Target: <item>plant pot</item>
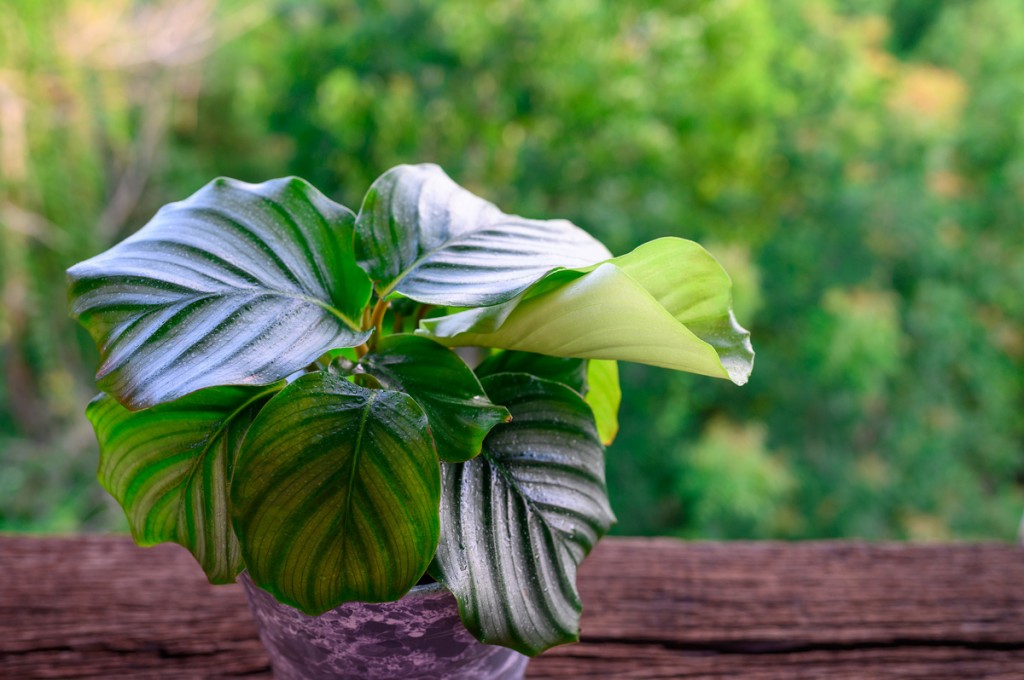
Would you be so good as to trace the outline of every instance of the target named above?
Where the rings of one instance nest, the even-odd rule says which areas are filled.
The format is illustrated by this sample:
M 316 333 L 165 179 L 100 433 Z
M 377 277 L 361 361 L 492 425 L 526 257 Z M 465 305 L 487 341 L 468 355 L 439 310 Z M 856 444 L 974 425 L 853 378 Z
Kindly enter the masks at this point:
M 440 584 L 417 586 L 399 601 L 385 603 L 348 603 L 315 618 L 276 601 L 271 594 L 258 589 L 244 572 L 240 578 L 246 592 L 251 610 L 258 624 L 260 638 L 270 655 L 275 677 L 279 680 L 311 680 L 345 678 L 472 679 L 518 680 L 522 678 L 529 658 L 511 649 L 479 643 L 461 624 L 455 597 Z

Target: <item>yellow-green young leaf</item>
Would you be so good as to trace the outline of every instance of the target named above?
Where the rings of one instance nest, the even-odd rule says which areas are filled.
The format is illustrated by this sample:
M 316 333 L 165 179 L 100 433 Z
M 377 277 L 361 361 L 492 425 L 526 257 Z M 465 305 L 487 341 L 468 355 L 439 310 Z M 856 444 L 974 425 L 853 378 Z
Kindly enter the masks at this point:
M 165 205 L 145 227 L 109 250 L 69 269 L 71 312 L 88 330 L 100 349 L 101 363 L 96 376 L 100 388 L 134 410 L 170 401 L 202 388 L 221 385 L 256 385 L 273 383 L 302 368 L 331 348 L 361 345 L 367 336 L 358 323 L 371 291 L 370 281 L 356 263 L 353 252 L 353 214 L 298 178 L 279 179 L 256 185 L 221 178 L 211 182 L 185 201 Z
M 527 351 L 556 356 L 630 361 L 732 380 L 735 384 L 745 384 L 752 368 L 753 355 L 748 332 L 738 325 L 730 309 L 731 281 L 719 264 L 699 244 L 672 237 L 649 242 L 628 254 L 594 266 L 555 271 L 507 303 L 425 320 L 417 332 L 451 346 L 472 345 Z
M 566 220 L 532 220 L 503 213 L 499 209 L 456 184 L 435 164 L 396 166 L 377 179 L 368 191 L 356 222 L 356 251 L 360 264 L 374 281 L 379 295 L 386 296 L 395 291 L 420 302 L 449 306 L 490 305 L 510 299 L 556 267 L 585 266 L 611 257 L 604 245 Z
M 591 412 L 578 393 L 566 386 L 524 374 L 504 373 L 484 378 L 482 382 L 492 400 L 507 406 L 514 419 L 492 430 L 479 457 L 465 463 L 443 465 L 442 534 L 431 573 L 456 595 L 463 623 L 480 641 L 509 647 L 533 656 L 552 646 L 578 640 L 581 605 L 574 581 L 578 564 L 615 521 L 606 496 L 603 449 L 598 438 Z
M 452 463 L 468 460 L 479 454 L 484 438 L 493 427 L 509 418 L 508 410 L 490 402 L 473 371 L 452 350 L 426 338 L 400 334 L 382 338 L 374 352 L 365 356 L 359 364 L 365 371 L 379 380 L 384 387 L 401 391 L 413 397 L 426 413 L 436 448 L 441 459 Z
M 261 388 L 243 387 L 221 387 L 202 390 L 176 401 L 137 412 L 130 411 L 108 395 L 100 395 L 87 407 L 87 416 L 96 431 L 100 451 L 99 480 L 124 509 L 135 541 L 141 545 L 176 541 L 192 552 L 212 583 L 232 583 L 242 567 L 238 543 L 231 528 L 228 504 L 228 487 L 241 442 L 256 413 L 283 384 Z
M 613 442 L 619 430 L 618 413 L 621 401 L 621 392 L 617 362 L 606 360 L 589 360 L 587 364 L 587 389 L 585 395 L 585 400 L 592 410 L 594 414 L 596 424 L 602 443 L 607 446 Z
M 425 571 L 435 551 L 439 532 L 440 471 L 424 412 L 411 397 L 400 392 L 364 389 L 338 376 L 317 372 L 299 377 L 264 407 L 245 439 L 231 485 L 233 524 L 251 580 L 284 602 L 314 616 L 348 601 L 380 602 L 398 599 L 414 586 Z

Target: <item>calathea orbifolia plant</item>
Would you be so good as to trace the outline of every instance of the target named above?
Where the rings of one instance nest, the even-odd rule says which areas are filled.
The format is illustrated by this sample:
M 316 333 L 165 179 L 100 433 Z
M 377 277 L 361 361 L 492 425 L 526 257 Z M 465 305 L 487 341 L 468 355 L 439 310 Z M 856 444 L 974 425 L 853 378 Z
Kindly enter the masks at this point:
M 218 178 L 186 200 L 166 206 L 142 229 L 113 248 L 69 269 L 71 310 L 99 345 L 98 396 L 86 409 L 100 443 L 99 479 L 124 508 L 137 543 L 177 542 L 191 551 L 213 583 L 233 582 L 242 569 L 278 600 L 314 615 L 348 601 L 387 601 L 400 598 L 428 572 L 455 593 L 466 626 L 480 639 L 532 654 L 576 638 L 581 607 L 575 587 L 575 568 L 614 521 L 605 490 L 603 447 L 615 434 L 618 391 L 616 360 L 634 361 L 745 382 L 753 362 L 748 336 L 730 312 L 730 280 L 716 261 L 694 242 L 660 238 L 618 258 L 570 222 L 529 220 L 507 214 L 458 186 L 435 165 L 395 167 L 373 183 L 357 216 L 297 178 L 254 185 Z M 473 370 L 451 347 L 492 347 L 489 357 Z

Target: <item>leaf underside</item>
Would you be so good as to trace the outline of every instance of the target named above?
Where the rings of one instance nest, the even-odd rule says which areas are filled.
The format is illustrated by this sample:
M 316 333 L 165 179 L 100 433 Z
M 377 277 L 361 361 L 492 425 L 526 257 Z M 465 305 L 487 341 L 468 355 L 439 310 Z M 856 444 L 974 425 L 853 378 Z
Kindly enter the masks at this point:
M 370 282 L 355 262 L 352 250 L 354 214 L 329 200 L 302 179 L 289 178 L 253 185 L 227 179 L 215 180 L 184 201 L 167 205 L 141 230 L 109 250 L 69 269 L 71 313 L 88 329 L 101 351 L 98 386 L 134 410 L 173 400 L 201 388 L 222 385 L 268 385 L 300 369 L 328 349 L 359 345 L 367 336 L 357 323 L 371 292 Z
M 593 411 L 598 432 L 603 444 L 608 447 L 614 440 L 619 430 L 618 414 L 622 396 L 617 362 L 608 360 L 589 360 L 587 364 L 587 387 L 585 399 Z
M 365 198 L 356 223 L 356 255 L 383 297 L 395 291 L 423 303 L 450 306 L 492 305 L 510 299 L 554 268 L 586 266 L 612 257 L 602 244 L 567 220 L 533 220 L 507 214 L 453 182 L 436 164 L 400 165 L 376 179 Z
M 314 616 L 348 601 L 382 602 L 398 599 L 414 586 L 425 571 L 435 551 L 438 538 L 439 465 L 423 412 L 409 396 L 395 391 L 365 389 L 334 375 L 318 372 L 300 377 L 266 405 L 250 429 L 230 487 L 234 526 L 251 580 L 283 602 Z
M 603 453 L 590 410 L 579 395 L 566 386 L 523 374 L 502 374 L 484 378 L 483 383 L 492 400 L 509 408 L 514 420 L 495 428 L 486 439 L 482 455 L 466 463 L 443 465 L 442 532 L 432 573 L 456 595 L 464 624 L 482 642 L 507 646 L 533 656 L 550 647 L 578 639 L 581 606 L 575 583 L 577 565 L 614 521 L 606 496 Z
M 512 300 L 502 304 L 424 320 L 417 332 L 450 346 L 469 345 L 518 350 L 556 356 L 630 361 L 733 380 L 738 385 L 747 381 L 754 359 L 748 332 L 737 324 L 730 307 L 730 280 L 722 268 L 698 243 L 669 237 L 645 244 L 628 254 L 591 267 L 557 270 Z
M 124 508 L 135 541 L 142 546 L 175 541 L 190 550 L 213 583 L 232 583 L 242 567 L 238 543 L 232 531 L 228 506 L 228 487 L 241 442 L 256 413 L 282 384 L 263 388 L 223 387 L 206 389 L 176 401 L 139 412 L 130 411 L 106 394 L 91 401 L 86 414 L 95 429 L 100 448 L 99 481 Z

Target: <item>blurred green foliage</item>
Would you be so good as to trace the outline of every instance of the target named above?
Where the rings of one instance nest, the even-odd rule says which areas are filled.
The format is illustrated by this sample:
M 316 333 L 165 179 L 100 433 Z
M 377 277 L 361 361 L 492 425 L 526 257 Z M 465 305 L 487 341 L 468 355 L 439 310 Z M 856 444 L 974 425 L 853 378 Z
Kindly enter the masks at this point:
M 1012 538 L 1024 504 L 1024 5 L 1017 0 L 718 0 L 497 2 L 470 0 L 104 2 L 4 0 L 0 20 L 0 347 L 4 376 L 0 400 L 0 530 L 65 531 L 123 526 L 94 479 L 95 449 L 83 415 L 95 355 L 65 316 L 63 269 L 139 228 L 160 204 L 186 196 L 217 174 L 253 181 L 297 173 L 354 209 L 372 179 L 398 162 L 437 161 L 458 181 L 511 211 L 533 217 L 568 217 L 621 252 L 658 235 L 686 236 L 705 243 L 735 277 L 737 315 L 753 332 L 758 364 L 748 387 L 626 365 L 621 437 L 609 451 L 609 480 L 620 533 L 716 537 Z

